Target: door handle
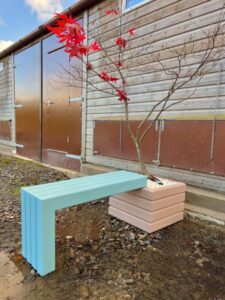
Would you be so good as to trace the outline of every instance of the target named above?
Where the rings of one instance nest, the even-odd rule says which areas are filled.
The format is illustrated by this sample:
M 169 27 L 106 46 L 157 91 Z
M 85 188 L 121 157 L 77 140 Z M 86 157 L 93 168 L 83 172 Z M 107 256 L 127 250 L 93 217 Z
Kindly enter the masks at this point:
M 55 104 L 53 103 L 55 102 L 48 101 L 46 103 L 47 106 Z

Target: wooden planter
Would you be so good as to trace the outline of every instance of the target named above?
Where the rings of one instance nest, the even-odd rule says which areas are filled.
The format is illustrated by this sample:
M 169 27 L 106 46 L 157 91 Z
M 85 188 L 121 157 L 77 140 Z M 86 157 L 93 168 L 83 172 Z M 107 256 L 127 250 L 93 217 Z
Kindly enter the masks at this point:
M 184 205 L 186 184 L 180 182 L 170 181 L 171 185 L 157 185 L 157 187 L 148 187 L 141 189 L 115 195 L 109 199 L 109 214 L 119 219 L 150 233 L 175 223 L 182 220 L 184 215 Z

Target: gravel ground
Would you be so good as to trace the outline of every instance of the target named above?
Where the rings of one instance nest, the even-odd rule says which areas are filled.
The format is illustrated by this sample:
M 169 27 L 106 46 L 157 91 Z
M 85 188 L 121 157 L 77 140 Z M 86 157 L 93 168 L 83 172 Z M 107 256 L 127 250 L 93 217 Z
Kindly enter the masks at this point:
M 66 176 L 61 173 L 34 163 L 0 155 L 0 300 L 10 300 L 75 299 L 112 300 L 135 299 L 139 300 L 152 299 L 176 299 L 181 300 L 200 299 L 225 300 L 225 227 L 187 217 L 184 221 L 152 234 L 147 234 L 142 231 L 108 216 L 107 211 L 108 204 L 107 199 L 89 204 L 62 210 L 57 213 L 56 226 L 56 272 L 40 278 L 21 256 L 20 227 L 20 187 L 23 186 L 66 179 Z

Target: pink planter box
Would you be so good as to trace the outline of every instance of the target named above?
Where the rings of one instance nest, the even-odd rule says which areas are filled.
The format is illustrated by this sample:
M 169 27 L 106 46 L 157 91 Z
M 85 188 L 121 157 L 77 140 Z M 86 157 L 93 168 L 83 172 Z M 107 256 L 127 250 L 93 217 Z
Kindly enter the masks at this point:
M 179 182 L 169 181 L 173 184 L 163 186 L 159 185 L 156 187 L 149 187 L 125 193 L 115 195 L 109 199 L 109 214 L 115 217 L 141 229 L 149 233 L 150 233 L 165 227 L 182 220 L 184 213 L 184 205 L 186 185 Z

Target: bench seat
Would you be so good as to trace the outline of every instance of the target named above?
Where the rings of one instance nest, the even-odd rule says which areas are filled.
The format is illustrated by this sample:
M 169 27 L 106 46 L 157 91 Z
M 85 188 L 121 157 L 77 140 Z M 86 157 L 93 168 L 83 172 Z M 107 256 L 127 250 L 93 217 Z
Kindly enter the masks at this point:
M 22 228 L 22 254 L 38 273 L 43 276 L 55 270 L 55 212 L 59 209 L 65 208 L 108 197 L 117 194 L 145 187 L 147 183 L 147 177 L 139 174 L 125 171 L 117 171 L 113 172 L 67 180 L 51 183 L 27 187 L 21 189 Z

